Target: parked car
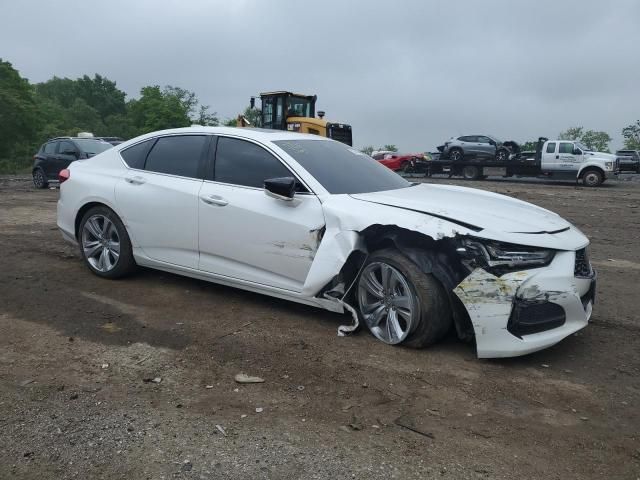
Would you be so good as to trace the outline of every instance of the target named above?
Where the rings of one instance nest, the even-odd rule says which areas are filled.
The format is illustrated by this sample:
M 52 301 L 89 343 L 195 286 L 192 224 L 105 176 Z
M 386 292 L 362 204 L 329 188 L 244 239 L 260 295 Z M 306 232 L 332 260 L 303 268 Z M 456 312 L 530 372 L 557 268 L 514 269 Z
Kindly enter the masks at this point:
M 58 182 L 58 173 L 62 170 L 68 167 L 71 162 L 81 159 L 89 158 L 112 147 L 113 145 L 104 141 L 95 138 L 79 137 L 59 137 L 48 141 L 41 146 L 39 150 L 34 156 L 34 163 L 32 169 L 33 184 L 37 188 L 47 188 L 50 182 Z
M 619 161 L 619 167 L 621 173 L 640 173 L 640 150 L 618 150 L 615 155 L 616 155 Z
M 88 270 L 108 280 L 130 274 L 139 265 L 224 284 L 333 311 L 352 313 L 352 324 L 339 327 L 341 332 L 351 332 L 362 322 L 383 343 L 422 347 L 436 342 L 454 326 L 460 337 L 475 339 L 478 357 L 503 357 L 520 355 L 546 348 L 586 326 L 592 311 L 596 278 L 588 258 L 588 239 L 576 228 L 555 213 L 522 201 L 485 191 L 446 185 L 412 184 L 363 153 L 324 137 L 287 132 L 213 127 L 194 127 L 153 132 L 123 143 L 88 160 L 78 160 L 62 171 L 57 222 L 64 238 L 77 245 Z
M 116 137 L 110 136 L 112 137 L 95 137 L 96 139 L 105 141 L 109 143 L 114 146 L 118 145 L 124 142 L 124 141 L 125 140 L 120 137 Z
M 394 171 L 409 171 L 415 168 L 416 164 L 426 161 L 423 154 L 401 154 L 396 152 L 386 151 L 374 151 L 371 156 L 381 164 Z
M 511 153 L 516 153 L 518 146 L 514 141 L 503 142 L 495 137 L 484 135 L 464 135 L 466 136 L 454 137 L 437 148 L 442 154 L 441 158 L 447 158 L 453 161 L 460 161 L 466 158 L 491 159 L 495 159 L 499 161 L 506 161 L 509 157 Z

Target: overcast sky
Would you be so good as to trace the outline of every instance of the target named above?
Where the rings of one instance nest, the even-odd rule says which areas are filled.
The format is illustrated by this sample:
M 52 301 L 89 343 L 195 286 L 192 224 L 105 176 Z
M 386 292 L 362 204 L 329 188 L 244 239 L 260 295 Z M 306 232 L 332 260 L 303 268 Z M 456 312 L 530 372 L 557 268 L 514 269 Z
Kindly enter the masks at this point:
M 622 145 L 620 130 L 640 117 L 640 0 L 408 1 L 334 1 L 152 0 L 104 1 L 80 0 L 0 0 L 0 57 L 10 62 L 33 83 L 55 76 L 72 78 L 97 72 L 113 80 L 131 97 L 137 96 L 142 85 L 176 85 L 193 91 L 222 118 L 234 117 L 248 105 L 249 97 L 264 91 L 283 89 L 318 95 L 318 108 L 327 112 L 327 118 L 352 124 L 355 146 L 397 144 L 402 151 L 430 151 L 452 135 L 484 133 L 518 141 L 554 136 L 571 125 L 607 131 L 614 139 L 612 149 Z

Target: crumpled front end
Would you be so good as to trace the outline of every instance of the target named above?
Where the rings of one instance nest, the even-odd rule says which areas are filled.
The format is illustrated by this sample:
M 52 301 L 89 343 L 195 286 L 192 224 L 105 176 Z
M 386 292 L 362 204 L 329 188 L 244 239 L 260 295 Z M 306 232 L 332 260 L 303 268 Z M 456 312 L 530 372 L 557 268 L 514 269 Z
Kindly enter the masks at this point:
M 474 330 L 478 358 L 509 357 L 523 355 L 552 346 L 588 324 L 595 295 L 595 274 L 581 250 L 575 251 L 558 251 L 549 266 L 508 273 L 498 276 L 478 267 L 455 288 L 454 292 L 462 302 L 469 315 Z

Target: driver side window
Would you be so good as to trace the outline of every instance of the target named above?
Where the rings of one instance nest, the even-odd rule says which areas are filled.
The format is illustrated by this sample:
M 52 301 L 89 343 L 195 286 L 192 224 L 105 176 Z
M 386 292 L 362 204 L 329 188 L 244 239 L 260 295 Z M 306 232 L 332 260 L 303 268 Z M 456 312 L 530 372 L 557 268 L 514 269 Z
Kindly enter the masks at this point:
M 559 146 L 559 153 L 564 154 L 572 154 L 574 149 L 574 144 L 572 143 L 565 142 L 561 142 Z
M 217 144 L 214 169 L 214 180 L 218 182 L 249 187 L 264 188 L 264 180 L 272 178 L 291 177 L 297 178 L 292 172 L 274 156 L 263 148 L 251 142 L 231 137 L 219 137 Z M 296 192 L 308 192 L 303 186 L 299 185 Z

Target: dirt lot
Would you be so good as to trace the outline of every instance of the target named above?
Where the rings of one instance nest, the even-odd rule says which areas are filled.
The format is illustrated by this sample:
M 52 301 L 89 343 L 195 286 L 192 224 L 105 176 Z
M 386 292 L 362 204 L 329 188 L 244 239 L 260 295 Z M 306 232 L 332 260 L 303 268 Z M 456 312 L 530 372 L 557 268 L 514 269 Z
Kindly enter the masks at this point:
M 637 255 L 640 239 L 640 183 L 610 182 L 595 190 L 570 185 L 515 181 L 459 182 L 436 178 L 433 182 L 472 185 L 523 199 L 557 211 L 580 227 L 592 240 L 592 258 L 599 271 L 597 301 L 591 325 L 552 348 L 520 359 L 476 360 L 473 349 L 451 337 L 433 348 L 420 351 L 385 346 L 364 330 L 352 337 L 337 337 L 336 329 L 347 317 L 217 285 L 147 270 L 123 281 L 105 281 L 93 275 L 82 264 L 76 251 L 64 243 L 55 226 L 56 190 L 34 191 L 26 178 L 0 177 L 0 478 L 332 478 L 507 478 L 582 479 L 586 478 L 640 478 L 640 265 Z M 262 384 L 238 385 L 233 378 L 239 371 L 265 378 Z

